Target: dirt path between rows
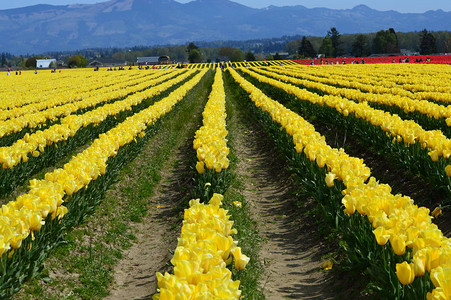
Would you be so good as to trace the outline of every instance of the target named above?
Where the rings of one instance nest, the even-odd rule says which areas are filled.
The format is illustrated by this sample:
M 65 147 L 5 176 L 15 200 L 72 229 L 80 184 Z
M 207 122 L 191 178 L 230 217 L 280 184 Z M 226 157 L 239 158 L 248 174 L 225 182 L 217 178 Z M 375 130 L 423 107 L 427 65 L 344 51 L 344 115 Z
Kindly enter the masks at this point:
M 170 262 L 172 256 L 171 252 L 176 248 L 183 218 L 183 211 L 188 205 L 193 176 L 191 166 L 194 153 L 192 146 L 194 134 L 201 124 L 201 113 L 207 98 L 211 82 L 203 81 L 203 90 L 182 103 L 180 108 L 184 113 L 184 118 L 172 119 L 166 124 L 162 125 L 162 130 L 152 139 L 147 155 L 135 165 L 148 164 L 145 157 L 151 157 L 153 152 L 164 153 L 165 161 L 159 172 L 160 179 L 154 189 L 153 195 L 148 199 L 150 206 L 148 213 L 141 223 L 135 225 L 131 231 L 136 236 L 137 240 L 132 247 L 123 253 L 123 257 L 114 268 L 114 279 L 110 291 L 110 295 L 104 299 L 111 300 L 118 299 L 150 299 L 157 290 L 156 272 L 172 272 L 173 267 Z M 173 147 L 161 149 L 160 144 L 171 144 L 172 139 L 176 139 Z
M 318 239 L 315 230 L 314 220 L 295 206 L 297 198 L 293 181 L 286 169 L 284 158 L 279 155 L 269 141 L 268 137 L 255 125 L 248 124 L 239 126 L 234 134 L 235 144 L 238 159 L 237 173 L 244 185 L 243 194 L 250 205 L 252 216 L 257 222 L 260 235 L 264 238 L 260 255 L 265 271 L 262 277 L 261 285 L 266 299 L 282 299 L 286 298 L 301 299 L 332 299 L 332 292 L 329 286 L 326 272 L 321 270 L 320 267 L 324 260 L 322 256 L 327 253 L 326 248 Z
M 162 172 L 160 182 L 155 188 L 155 193 L 149 200 L 151 209 L 142 222 L 134 225 L 133 232 L 137 239 L 134 245 L 123 253 L 123 257 L 114 270 L 114 283 L 110 291 L 110 296 L 106 297 L 107 300 L 120 299 L 150 299 L 155 292 L 157 287 L 156 273 L 170 271 L 171 267 L 168 263 L 172 257 L 171 251 L 175 249 L 180 230 L 181 218 L 179 204 L 188 197 L 187 190 L 183 188 L 190 184 L 187 175 L 187 163 L 182 160 L 191 146 L 192 140 L 187 140 L 172 152 Z

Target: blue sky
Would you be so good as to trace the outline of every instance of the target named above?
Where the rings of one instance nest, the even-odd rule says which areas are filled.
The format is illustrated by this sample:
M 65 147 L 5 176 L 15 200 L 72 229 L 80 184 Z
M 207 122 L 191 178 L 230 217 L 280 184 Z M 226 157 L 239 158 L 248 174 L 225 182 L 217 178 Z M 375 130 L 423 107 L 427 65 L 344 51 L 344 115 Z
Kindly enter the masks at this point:
M 429 10 L 442 9 L 446 11 L 451 11 L 451 0 L 431 0 L 427 1 L 421 0 L 380 0 L 376 1 L 360 0 L 343 0 L 339 1 L 335 0 L 236 0 L 234 1 L 251 7 L 261 8 L 271 5 L 281 6 L 290 5 L 303 5 L 310 8 L 315 7 L 325 7 L 339 9 L 351 8 L 357 5 L 362 4 L 368 5 L 369 7 L 380 10 L 396 10 L 402 12 L 423 12 Z M 99 0 L 14 0 L 12 1 L 0 1 L 0 9 L 6 9 L 41 4 L 61 5 L 78 3 L 81 4 L 91 4 L 105 1 Z M 177 0 L 183 3 L 189 2 L 189 0 Z

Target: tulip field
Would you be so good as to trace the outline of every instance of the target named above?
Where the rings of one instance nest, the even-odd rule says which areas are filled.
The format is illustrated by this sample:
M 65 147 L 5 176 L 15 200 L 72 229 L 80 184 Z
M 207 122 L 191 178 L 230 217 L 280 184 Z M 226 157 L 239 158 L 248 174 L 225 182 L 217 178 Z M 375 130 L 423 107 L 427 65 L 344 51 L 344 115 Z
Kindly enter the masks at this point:
M 53 73 L 42 71 L 7 77 L 0 82 L 0 200 L 2 204 L 0 222 L 0 299 L 9 298 L 24 292 L 24 285 L 46 273 L 46 262 L 66 243 L 71 232 L 82 226 L 100 209 L 105 196 L 131 162 L 150 144 L 159 145 L 154 137 L 168 126 L 168 121 L 188 108 L 182 104 L 197 89 L 205 94 L 205 100 L 197 99 L 201 108 L 183 127 L 200 120 L 190 140 L 189 160 L 180 160 L 189 168 L 187 190 L 191 200 L 180 207 L 180 226 L 169 224 L 177 229 L 176 247 L 169 250 L 171 258 L 163 264 L 171 267 L 151 271 L 155 277 L 153 299 L 260 299 L 266 297 L 261 274 L 265 267 L 246 240 L 258 234 L 252 224 L 244 226 L 245 220 L 258 219 L 248 207 L 246 200 L 231 199 L 228 192 L 238 180 L 251 180 L 237 174 L 237 161 L 246 162 L 247 157 L 236 148 L 236 133 L 228 110 L 232 101 L 250 121 L 264 132 L 266 143 L 272 143 L 282 158 L 280 164 L 295 178 L 297 203 L 313 201 L 312 211 L 326 241 L 336 246 L 329 265 L 332 278 L 336 268 L 362 277 L 361 289 L 353 294 L 361 297 L 395 299 L 451 299 L 451 245 L 448 214 L 451 201 L 451 66 L 430 64 L 303 65 L 290 61 L 219 64 L 191 64 L 187 69 L 168 66 L 148 70 L 133 68 L 121 71 L 78 69 Z M 383 162 L 366 162 L 367 152 L 384 159 L 388 170 L 400 170 L 415 187 L 398 193 L 398 185 L 403 179 L 379 178 L 372 169 L 373 164 L 380 166 Z M 428 200 L 421 196 L 426 188 L 433 195 Z M 151 250 L 147 259 L 154 259 Z M 73 299 L 86 299 L 90 297 L 80 296 Z M 263 294 L 251 294 L 257 290 Z

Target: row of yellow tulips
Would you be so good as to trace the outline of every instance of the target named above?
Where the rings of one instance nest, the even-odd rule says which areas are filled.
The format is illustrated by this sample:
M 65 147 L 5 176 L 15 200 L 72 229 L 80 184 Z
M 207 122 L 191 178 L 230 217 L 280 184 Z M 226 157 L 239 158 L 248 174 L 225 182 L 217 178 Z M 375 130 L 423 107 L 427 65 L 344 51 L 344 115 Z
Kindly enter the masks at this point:
M 272 60 L 270 61 L 261 61 L 239 62 L 233 62 L 211 63 L 198 63 L 190 64 L 189 63 L 188 68 L 200 69 L 205 68 L 215 68 L 220 67 L 221 64 L 226 68 L 232 67 L 233 68 L 250 66 L 255 67 L 264 66 L 268 66 L 291 65 L 299 65 L 295 62 L 290 60 Z
M 40 152 L 45 152 L 44 148 L 49 145 L 68 139 L 76 134 L 78 130 L 91 124 L 97 124 L 103 121 L 109 116 L 113 116 L 125 110 L 129 110 L 134 106 L 151 97 L 156 96 L 192 75 L 194 71 L 189 71 L 163 83 L 146 90 L 133 94 L 122 100 L 112 103 L 104 105 L 94 110 L 89 111 L 81 115 L 70 115 L 62 119 L 60 123 L 52 126 L 46 130 L 38 131 L 30 135 L 26 134 L 24 138 L 15 142 L 11 147 L 0 147 L 0 162 L 3 168 L 12 168 L 22 162 L 26 162 L 30 153 L 34 156 L 40 155 Z M 157 79 L 159 82 L 167 78 L 164 76 Z
M 226 266 L 234 260 L 234 265 L 237 270 L 243 270 L 250 259 L 241 252 L 241 249 L 231 235 L 238 232 L 232 228 L 234 222 L 229 220 L 230 216 L 227 211 L 220 207 L 223 196 L 215 193 L 208 204 L 200 203 L 199 199 L 191 200 L 189 204 L 190 208 L 185 210 L 181 234 L 171 262 L 174 267 L 174 274 L 165 273 L 164 275 L 158 272 L 157 276 L 159 292 L 153 296 L 153 300 L 198 299 L 239 299 L 241 294 L 239 289 L 240 281 L 233 281 L 231 277 L 232 273 Z
M 379 184 L 374 177 L 369 178 L 370 170 L 364 165 L 363 160 L 348 156 L 342 149 L 335 149 L 326 144 L 324 137 L 317 133 L 312 125 L 296 114 L 277 102 L 272 100 L 233 70 L 229 70 L 232 75 L 242 88 L 249 93 L 250 97 L 257 107 L 270 114 L 271 118 L 282 126 L 288 134 L 293 137 L 293 142 L 298 153 L 304 153 L 309 160 L 315 161 L 320 168 L 326 167 L 329 172 L 325 179 L 328 186 L 332 188 L 335 179 L 342 181 L 346 188 L 343 192 L 344 196 L 342 201 L 347 214 L 352 214 L 356 211 L 367 216 L 374 228 L 374 234 L 379 245 L 385 245 L 389 240 L 393 250 L 398 256 L 404 254 L 407 246 L 412 249 L 413 257 L 413 263 L 407 262 L 397 265 L 397 275 L 402 284 L 411 284 L 416 276 L 422 276 L 428 271 L 436 288 L 428 295 L 428 299 L 451 299 L 451 240 L 445 237 L 433 222 L 428 209 L 414 204 L 411 198 L 405 196 L 391 194 L 391 188 L 385 184 Z
M 363 66 L 344 66 L 341 68 L 315 68 L 307 70 L 305 67 L 295 67 L 309 74 L 320 77 L 333 78 L 337 84 L 342 83 L 362 90 L 396 94 L 417 99 L 433 99 L 438 100 L 445 99 L 443 93 L 448 94 L 451 92 L 450 86 L 451 84 L 450 67 L 446 65 L 432 65 L 428 66 L 408 65 L 399 65 L 391 66 L 390 69 L 394 68 L 398 72 L 387 72 L 388 68 L 375 65 L 367 65 Z
M 325 105 L 333 108 L 345 116 L 352 114 L 357 118 L 363 119 L 369 122 L 373 125 L 382 128 L 389 136 L 393 137 L 393 142 L 403 142 L 407 145 L 418 143 L 423 147 L 430 150 L 429 155 L 433 161 L 437 161 L 441 157 L 448 159 L 451 155 L 451 140 L 446 137 L 441 131 L 437 130 L 428 131 L 423 129 L 420 125 L 410 120 L 402 120 L 398 115 L 394 115 L 371 107 L 366 103 L 358 103 L 336 96 L 330 95 L 322 96 L 294 86 L 289 84 L 286 84 L 274 79 L 264 76 L 243 68 L 242 71 L 252 76 L 261 82 L 269 84 L 279 88 L 290 94 L 295 95 L 299 100 L 308 101 L 315 104 Z M 451 164 L 446 167 L 447 176 L 451 176 Z M 280 77 L 275 73 L 274 78 Z
M 73 101 L 60 106 L 53 107 L 42 111 L 35 112 L 25 114 L 16 118 L 0 122 L 0 138 L 4 136 L 15 132 L 19 132 L 26 127 L 33 128 L 45 123 L 49 120 L 53 121 L 62 116 L 68 116 L 80 109 L 85 109 L 96 105 L 127 96 L 129 94 L 137 92 L 147 88 L 152 85 L 162 82 L 175 75 L 171 73 L 161 76 L 157 74 L 148 79 L 144 78 L 140 80 L 139 84 L 129 86 L 127 82 L 119 89 L 114 88 L 111 92 L 101 93 L 96 93 L 90 97 L 77 101 Z
M 112 77 L 100 76 L 95 81 L 85 82 L 90 79 L 84 78 L 83 79 L 84 86 L 80 87 L 77 86 L 77 78 L 75 77 L 73 82 L 65 82 L 69 87 L 62 86 L 54 89 L 59 93 L 53 93 L 49 95 L 45 94 L 45 91 L 29 90 L 26 96 L 34 98 L 39 101 L 26 104 L 22 106 L 18 106 L 6 109 L 0 111 L 0 121 L 19 117 L 19 116 L 36 112 L 70 103 L 91 97 L 97 94 L 102 94 L 111 92 L 115 90 L 126 88 L 125 82 L 130 82 L 130 85 L 134 85 L 143 81 L 142 78 L 150 74 L 140 74 L 137 76 L 127 73 L 130 76 L 110 76 Z
M 219 67 L 216 71 L 209 99 L 202 114 L 203 116 L 203 126 L 196 132 L 193 146 L 197 153 L 198 163 L 197 161 L 196 168 L 199 174 L 204 174 L 205 165 L 207 169 L 213 169 L 217 172 L 219 172 L 223 169 L 227 169 L 229 165 L 229 161 L 227 157 L 229 153 L 229 149 L 227 145 L 226 113 L 225 108 L 225 94 L 222 76 L 222 72 Z
M 30 71 L 25 71 L 19 76 L 9 76 L 7 79 L 0 82 L 0 88 L 5 88 L 1 91 L 2 97 L 0 100 L 0 109 L 11 109 L 25 105 L 48 100 L 57 97 L 61 97 L 61 94 L 71 97 L 77 97 L 78 93 L 83 93 L 92 90 L 92 86 L 99 88 L 105 86 L 105 81 L 115 80 L 126 74 L 120 74 L 116 73 L 110 75 L 110 73 L 98 74 L 86 69 L 78 70 L 65 70 L 63 74 L 40 73 L 37 75 Z
M 3 254 L 11 248 L 16 249 L 20 247 L 23 240 L 43 225 L 43 219 L 49 214 L 55 217 L 59 215 L 61 218 L 67 211 L 62 205 L 65 195 L 69 196 L 83 188 L 87 187 L 90 182 L 105 173 L 107 160 L 111 157 L 115 156 L 120 148 L 132 142 L 139 136 L 143 136 L 145 129 L 153 124 L 162 116 L 171 110 L 184 96 L 190 90 L 201 80 L 207 70 L 204 70 L 195 76 L 165 98 L 146 109 L 128 118 L 117 126 L 106 133 L 101 135 L 85 150 L 76 156 L 62 168 L 46 174 L 44 180 L 31 180 L 30 185 L 30 191 L 20 196 L 15 200 L 3 205 L 0 214 L 0 253 Z
M 356 83 L 351 81 L 314 77 L 312 76 L 308 79 L 304 80 L 295 78 L 300 73 L 292 69 L 283 69 L 279 68 L 268 71 L 253 68 L 253 70 L 265 75 L 273 77 L 283 81 L 297 85 L 301 85 L 307 88 L 319 90 L 328 94 L 342 97 L 349 99 L 356 100 L 360 102 L 370 102 L 391 106 L 397 106 L 407 113 L 413 112 L 417 112 L 436 119 L 445 118 L 447 123 L 451 127 L 451 106 L 446 106 L 424 100 L 417 100 L 407 97 L 390 94 L 377 94 L 369 92 L 363 92 L 359 89 L 337 88 L 328 84 L 344 86 L 348 83 L 354 84 Z

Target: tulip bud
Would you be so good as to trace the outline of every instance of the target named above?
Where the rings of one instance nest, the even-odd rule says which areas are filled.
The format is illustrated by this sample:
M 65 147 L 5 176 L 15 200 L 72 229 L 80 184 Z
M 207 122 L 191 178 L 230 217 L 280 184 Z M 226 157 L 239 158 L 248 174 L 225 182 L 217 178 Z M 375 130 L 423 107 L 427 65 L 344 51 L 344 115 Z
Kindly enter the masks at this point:
M 204 172 L 204 163 L 200 161 L 198 161 L 196 165 L 196 169 L 199 174 L 203 174 Z
M 440 155 L 439 151 L 435 150 L 431 151 L 427 154 L 432 158 L 430 159 L 434 162 L 437 162 L 439 158 L 439 153 Z
M 347 195 L 342 199 L 342 203 L 345 207 L 345 210 L 346 214 L 350 215 L 354 214 L 356 209 L 355 204 L 352 198 L 348 195 Z
M 396 265 L 396 273 L 399 280 L 403 285 L 411 284 L 415 278 L 414 270 L 414 266 L 413 263 L 408 264 L 405 260 L 403 263 L 399 264 Z
M 439 217 L 442 213 L 442 211 L 440 207 L 436 207 L 431 213 L 431 215 L 435 218 Z
M 405 253 L 406 249 L 405 240 L 400 236 L 396 234 L 395 236 L 394 234 L 390 240 L 393 250 L 396 255 L 402 255 Z
M 333 262 L 332 260 L 328 260 L 326 261 L 321 265 L 321 269 L 327 270 L 331 270 L 333 267 Z
M 451 177 L 451 165 L 447 165 L 445 169 L 445 171 L 448 177 Z
M 413 259 L 414 267 L 414 272 L 416 277 L 424 276 L 425 272 L 425 266 L 426 258 L 422 253 L 418 253 L 416 254 L 415 254 Z

